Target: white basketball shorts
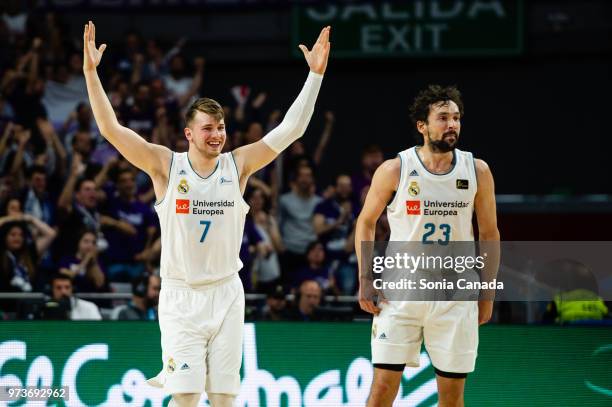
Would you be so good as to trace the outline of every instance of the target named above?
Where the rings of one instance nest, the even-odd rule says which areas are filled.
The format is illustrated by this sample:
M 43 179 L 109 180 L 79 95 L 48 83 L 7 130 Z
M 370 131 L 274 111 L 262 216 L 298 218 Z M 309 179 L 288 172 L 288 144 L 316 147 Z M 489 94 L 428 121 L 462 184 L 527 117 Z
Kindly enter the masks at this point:
M 235 274 L 218 282 L 194 289 L 181 280 L 163 279 L 159 302 L 159 322 L 160 326 L 163 368 L 157 376 L 147 381 L 151 385 L 164 388 L 169 394 L 186 393 L 217 393 L 237 395 L 240 388 L 240 378 L 239 374 L 242 358 L 242 345 L 245 303 L 243 287 L 238 275 Z
M 418 367 L 422 341 L 424 341 L 426 349 L 434 367 L 441 371 L 453 373 L 468 373 L 474 371 L 478 344 L 478 310 L 477 301 L 390 301 L 382 304 L 382 311 L 373 320 L 371 345 L 373 364 L 405 364 L 411 367 Z

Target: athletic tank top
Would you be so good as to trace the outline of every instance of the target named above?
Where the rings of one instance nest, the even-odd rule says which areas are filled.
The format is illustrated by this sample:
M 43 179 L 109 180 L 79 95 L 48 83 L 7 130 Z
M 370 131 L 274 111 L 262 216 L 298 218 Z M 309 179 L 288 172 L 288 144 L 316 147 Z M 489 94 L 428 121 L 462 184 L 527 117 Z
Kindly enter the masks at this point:
M 454 166 L 447 174 L 433 174 L 426 169 L 414 147 L 399 153 L 401 163 L 400 182 L 394 198 L 387 208 L 387 214 L 391 232 L 390 241 L 412 241 L 423 242 L 474 241 L 472 222 L 472 218 L 477 184 L 474 160 L 471 153 L 454 149 Z
M 239 253 L 244 231 L 245 217 L 249 208 L 242 196 L 236 164 L 231 153 L 220 154 L 215 170 L 206 178 L 199 176 L 193 169 L 186 153 L 173 153 L 166 195 L 155 207 L 160 220 L 162 249 L 160 264 L 160 277 L 184 280 L 191 285 L 209 284 L 225 278 L 239 271 L 243 265 L 239 258 Z

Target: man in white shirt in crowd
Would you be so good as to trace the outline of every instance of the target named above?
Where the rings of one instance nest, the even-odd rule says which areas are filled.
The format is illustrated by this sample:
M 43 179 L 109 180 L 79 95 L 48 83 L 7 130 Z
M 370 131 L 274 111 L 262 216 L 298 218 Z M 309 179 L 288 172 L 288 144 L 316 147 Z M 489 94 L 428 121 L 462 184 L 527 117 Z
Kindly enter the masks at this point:
M 70 305 L 68 312 L 68 320 L 101 320 L 102 318 L 99 310 L 96 304 L 76 297 L 73 294 L 73 286 L 71 278 L 61 274 L 57 274 L 52 279 L 51 284 L 52 300 L 60 304 L 68 300 Z

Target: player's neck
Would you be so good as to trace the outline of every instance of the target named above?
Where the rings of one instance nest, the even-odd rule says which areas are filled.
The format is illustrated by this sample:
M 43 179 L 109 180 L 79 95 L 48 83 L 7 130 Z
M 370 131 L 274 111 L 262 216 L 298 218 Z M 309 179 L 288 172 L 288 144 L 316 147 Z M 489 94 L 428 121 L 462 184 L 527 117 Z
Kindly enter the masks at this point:
M 426 145 L 422 147 L 417 147 L 417 151 L 416 151 L 427 170 L 433 173 L 444 173 L 449 172 L 453 165 L 454 152 L 453 151 L 441 153 L 441 152 L 433 152 L 429 145 Z
M 200 176 L 204 178 L 208 177 L 215 169 L 220 156 L 207 156 L 194 151 L 190 148 L 187 154 L 188 158 L 193 170 Z

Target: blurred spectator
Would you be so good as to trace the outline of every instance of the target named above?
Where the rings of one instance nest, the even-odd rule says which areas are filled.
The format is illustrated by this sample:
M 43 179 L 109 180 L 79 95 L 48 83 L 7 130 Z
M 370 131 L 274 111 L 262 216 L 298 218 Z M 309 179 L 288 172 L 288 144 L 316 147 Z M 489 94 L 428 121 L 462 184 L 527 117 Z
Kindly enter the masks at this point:
M 97 128 L 93 120 L 91 108 L 89 106 L 86 102 L 79 102 L 70 113 L 60 129 L 60 133 L 62 134 L 67 148 L 71 145 L 72 139 L 76 131 L 81 130 L 89 132 L 89 131 L 93 131 Z
M 136 56 L 142 52 L 142 40 L 141 35 L 136 31 L 130 30 L 124 33 L 125 43 L 124 49 L 120 53 L 117 59 L 116 66 L 125 76 L 129 76 L 134 69 L 134 60 Z
M 37 128 L 45 144 L 45 151 L 37 156 L 34 163 L 36 165 L 43 166 L 47 173 L 49 175 L 56 178 L 63 177 L 66 172 L 67 159 L 68 155 L 53 126 L 49 121 L 43 118 L 37 118 L 36 123 Z
M 280 285 L 271 286 L 267 289 L 266 298 L 266 304 L 261 311 L 261 320 L 270 321 L 279 321 L 288 319 L 287 308 L 286 294 L 281 284 Z
M 98 260 L 98 253 L 96 245 L 97 236 L 91 231 L 85 231 L 80 236 L 76 250 L 73 254 L 63 257 L 59 262 L 59 273 L 67 276 L 71 278 L 77 291 L 80 292 L 108 292 L 106 281 L 106 277 Z
M 31 292 L 38 284 L 38 278 L 36 265 L 37 261 L 36 251 L 30 246 L 27 243 L 26 237 L 28 233 L 25 225 L 21 222 L 15 219 L 5 223 L 0 228 L 0 291 L 16 292 Z
M 279 221 L 281 233 L 286 250 L 282 258 L 282 278 L 285 283 L 291 281 L 290 275 L 294 274 L 304 262 L 304 256 L 308 244 L 316 239 L 312 224 L 312 217 L 315 207 L 322 199 L 314 193 L 315 186 L 312 168 L 303 166 L 298 169 L 292 191 L 281 196 L 279 207 Z
M 131 281 L 145 271 L 144 263 L 137 261 L 137 257 L 152 244 L 154 237 L 157 232 L 157 224 L 154 213 L 150 206 L 138 200 L 136 196 L 136 186 L 133 168 L 119 170 L 116 179 L 116 191 L 108 199 L 108 208 L 100 221 L 107 226 L 104 230 L 110 248 L 103 254 L 108 264 L 107 274 L 110 281 Z
M 9 38 L 10 42 L 14 42 L 15 37 L 25 35 L 27 26 L 26 25 L 28 19 L 28 15 L 24 9 L 28 2 L 21 0 L 5 0 L 4 11 L 1 18 L 8 28 Z
M 335 293 L 335 283 L 332 275 L 326 261 L 326 254 L 322 243 L 318 241 L 314 241 L 309 244 L 306 251 L 306 258 L 307 264 L 298 270 L 293 281 L 292 287 L 299 287 L 305 280 L 315 280 L 323 290 L 331 293 Z
M 82 70 L 83 64 L 81 51 L 73 50 L 63 61 L 59 61 L 55 66 L 55 73 L 53 79 L 46 81 L 42 97 L 42 101 L 48 113 L 48 118 L 51 123 L 58 128 L 64 124 L 66 120 L 74 109 L 75 104 L 88 102 L 87 90 Z
M 80 178 L 86 167 L 81 162 L 80 155 L 75 154 L 71 167 L 70 175 L 58 200 L 58 223 L 60 230 L 56 255 L 60 256 L 68 254 L 77 243 L 75 233 L 86 229 L 94 232 L 97 236 L 98 251 L 102 252 L 107 249 L 108 243 L 102 234 L 101 229 L 102 224 L 98 208 L 98 197 L 96 184 L 92 179 Z M 133 231 L 131 225 L 120 222 L 109 222 L 108 226 L 126 229 L 128 233 Z
M 22 214 L 21 206 L 21 202 L 19 198 L 15 196 L 9 196 L 6 200 L 2 201 L 2 205 L 0 208 L 0 225 L 5 222 L 12 220 L 11 218 Z
M 333 197 L 327 199 L 318 204 L 314 209 L 313 224 L 313 228 L 319 239 L 323 242 L 331 260 L 343 260 L 347 255 L 347 239 L 353 227 L 355 216 L 351 199 L 352 195 L 351 178 L 347 175 L 342 174 L 337 177 Z
M 554 322 L 560 324 L 602 320 L 607 317 L 609 311 L 603 300 L 598 294 L 598 282 L 591 270 L 584 263 L 571 259 L 561 259 L 549 262 L 539 269 L 535 277 L 537 281 L 547 285 L 555 291 L 555 295 L 552 301 L 548 304 L 547 309 L 543 317 L 543 322 Z
M 54 221 L 54 206 L 49 196 L 47 189 L 47 174 L 44 167 L 36 165 L 29 170 L 29 180 L 28 185 L 22 194 L 24 205 L 24 212 L 50 225 L 52 225 Z
M 306 280 L 301 283 L 296 298 L 295 304 L 291 309 L 289 313 L 289 319 L 297 321 L 316 321 L 321 319 L 317 312 L 322 300 L 322 289 L 316 281 L 310 280 Z
M 5 71 L 0 84 L 0 90 L 4 97 L 9 101 L 15 114 L 14 122 L 23 126 L 27 129 L 34 129 L 36 118 L 47 118 L 47 109 L 42 103 L 41 99 L 45 93 L 45 81 L 39 76 L 39 54 L 42 41 L 40 38 L 34 38 L 31 43 L 30 48 L 26 53 L 17 57 L 12 68 Z
M 252 217 L 247 216 L 245 222 L 244 232 L 239 255 L 240 259 L 243 264 L 243 267 L 240 271 L 239 275 L 246 291 L 252 291 L 254 286 L 253 281 L 253 276 L 252 271 L 253 265 L 259 245 L 262 243 L 263 239 L 255 226 L 255 223 Z
M 282 153 L 282 165 L 277 165 L 276 173 L 277 171 L 278 184 L 284 192 L 288 186 L 290 178 L 286 175 L 294 174 L 302 165 L 310 166 L 315 168 L 320 165 L 325 151 L 330 139 L 335 121 L 335 117 L 332 111 L 326 111 L 324 127 L 315 151 L 312 156 L 308 153 L 302 140 L 298 140 L 291 144 L 288 150 Z M 278 118 L 274 111 L 270 117 L 268 127 L 274 126 L 275 121 L 280 120 L 280 111 Z
M 93 119 L 93 115 L 90 106 L 86 103 L 82 102 L 77 104 L 75 110 L 72 111 L 66 121 L 63 125 L 62 132 L 64 136 L 64 145 L 67 152 L 72 155 L 75 152 L 80 153 L 86 163 L 91 155 L 93 155 L 95 145 L 105 140 L 99 135 L 97 127 Z M 98 157 L 97 163 L 103 164 L 102 157 Z
M 38 256 L 44 256 L 47 250 L 57 235 L 56 231 L 47 224 L 41 221 L 37 218 L 29 214 L 24 214 L 21 208 L 21 202 L 18 198 L 14 197 L 8 199 L 5 205 L 2 209 L 0 220 L 0 226 L 8 222 L 21 222 L 25 226 L 28 233 L 25 237 L 28 241 L 33 240 L 35 249 Z
M 1 94 L 0 95 L 0 127 L 4 126 L 6 124 L 11 123 L 11 122 L 14 118 L 14 112 L 12 106 L 8 103 L 7 102 Z
M 112 320 L 147 320 L 152 321 L 158 319 L 157 309 L 159 301 L 159 295 L 161 287 L 161 281 L 159 277 L 155 275 L 147 275 L 145 274 L 132 281 L 132 300 L 127 304 L 115 308 L 111 316 Z
M 281 275 L 278 254 L 283 252 L 284 248 L 279 229 L 275 219 L 268 212 L 269 205 L 263 192 L 259 189 L 255 189 L 251 191 L 248 201 L 250 208 L 250 217 L 254 220 L 254 225 L 262 240 L 258 246 L 258 254 L 253 265 L 253 273 L 255 274 L 257 282 L 257 290 L 264 293 L 271 286 L 276 286 Z
M 150 273 L 159 274 L 159 264 L 161 252 L 161 238 L 157 237 L 150 246 L 138 254 L 137 254 L 135 258 L 137 261 L 141 261 L 145 263 L 146 270 Z
M 81 320 L 101 320 L 102 318 L 99 309 L 94 303 L 78 298 L 73 295 L 73 289 L 72 280 L 68 276 L 61 274 L 55 274 L 51 281 L 51 297 L 46 306 L 45 319 L 58 319 Z M 65 317 L 58 315 L 58 311 L 66 313 Z
M 273 162 L 251 175 L 248 180 L 248 186 L 252 188 L 259 188 L 266 196 L 274 201 L 277 195 L 277 183 L 274 170 L 274 162 Z M 244 144 L 251 144 L 257 142 L 263 137 L 264 133 L 262 125 L 258 122 L 250 123 L 244 136 Z
M 383 154 L 381 148 L 376 145 L 370 145 L 363 150 L 361 158 L 361 170 L 352 176 L 352 186 L 354 194 L 354 201 L 356 204 L 362 202 L 362 196 L 365 197 L 364 189 L 370 186 L 374 173 L 384 160 Z M 359 209 L 363 206 L 360 204 Z
M 188 77 L 186 72 L 185 59 L 182 54 L 177 54 L 170 59 L 169 74 L 163 76 L 165 87 L 168 91 L 177 101 L 179 106 L 182 108 L 190 104 L 197 95 L 202 84 L 205 61 L 204 57 L 198 57 L 194 59 L 193 63 L 195 71 L 193 77 Z
M 25 170 L 34 163 L 34 154 L 32 150 L 32 144 L 29 142 L 32 134 L 31 130 L 27 129 L 20 125 L 12 125 L 13 136 L 12 140 L 7 134 L 6 144 L 0 147 L 3 153 L 0 157 L 0 171 L 9 175 L 13 178 L 13 185 L 16 190 L 20 189 L 25 182 L 24 177 Z
M 134 96 L 130 103 L 124 103 L 120 110 L 120 115 L 127 127 L 142 135 L 151 135 L 155 124 L 155 107 L 151 98 L 151 90 L 149 84 L 146 82 L 140 82 L 135 87 L 135 91 Z
M 333 190 L 333 196 L 318 204 L 314 211 L 313 224 L 314 229 L 325 248 L 336 285 L 336 289 L 345 294 L 350 295 L 355 292 L 357 278 L 357 262 L 354 253 L 354 224 L 357 215 L 353 209 L 351 177 L 341 173 L 336 179 L 336 184 Z

